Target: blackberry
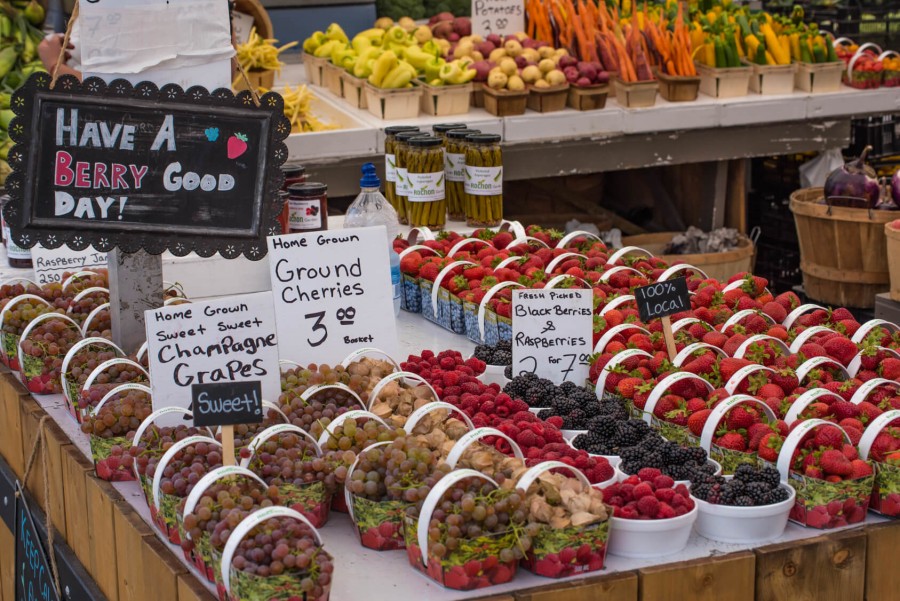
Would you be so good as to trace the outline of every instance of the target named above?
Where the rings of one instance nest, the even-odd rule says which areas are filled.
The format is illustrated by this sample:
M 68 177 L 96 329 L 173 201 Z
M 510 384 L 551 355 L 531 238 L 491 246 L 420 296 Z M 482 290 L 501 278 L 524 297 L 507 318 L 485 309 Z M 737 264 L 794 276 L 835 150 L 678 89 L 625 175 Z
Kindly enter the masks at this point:
M 546 405 L 554 408 L 558 414 L 564 417 L 570 415 L 579 410 L 579 405 L 574 401 L 566 397 L 559 397 Z
M 712 491 L 712 484 L 702 483 L 700 484 L 692 484 L 691 489 L 691 494 L 696 497 L 703 500 L 708 500 L 709 495 Z
M 559 388 L 562 392 L 568 395 L 572 393 L 578 389 L 578 386 L 573 383 L 574 382 L 566 381 L 559 386 Z
M 790 492 L 784 488 L 779 486 L 779 487 L 774 489 L 769 492 L 767 499 L 767 504 L 773 504 L 780 503 L 786 501 L 790 498 Z
M 764 467 L 758 471 L 755 478 L 757 482 L 762 482 L 768 485 L 770 489 L 778 489 L 781 479 L 779 471 L 775 468 L 771 467 Z
M 734 473 L 734 479 L 747 483 L 756 481 L 757 477 L 757 472 L 752 465 L 744 463 L 737 466 L 737 467 Z
M 512 350 L 510 341 L 500 341 L 495 346 L 485 345 L 477 345 L 474 352 L 475 357 L 489 365 L 496 366 L 510 366 L 512 362 Z
M 586 426 L 591 432 L 606 440 L 618 442 L 619 436 L 618 422 L 613 418 L 605 416 L 598 416 L 588 420 Z
M 745 494 L 753 500 L 753 504 L 758 506 L 767 504 L 768 499 L 771 491 L 767 484 L 760 482 L 751 482 L 745 486 Z
M 527 402 L 526 395 L 529 389 L 539 379 L 533 374 L 525 374 L 510 379 L 510 382 L 505 385 L 503 391 L 511 397 L 515 399 L 521 399 Z
M 504 375 L 508 380 L 512 380 L 513 379 L 512 370 L 512 365 L 507 365 L 504 370 Z
M 754 506 L 754 501 L 751 497 L 746 495 L 743 495 L 736 498 L 733 505 L 743 507 L 749 507 Z

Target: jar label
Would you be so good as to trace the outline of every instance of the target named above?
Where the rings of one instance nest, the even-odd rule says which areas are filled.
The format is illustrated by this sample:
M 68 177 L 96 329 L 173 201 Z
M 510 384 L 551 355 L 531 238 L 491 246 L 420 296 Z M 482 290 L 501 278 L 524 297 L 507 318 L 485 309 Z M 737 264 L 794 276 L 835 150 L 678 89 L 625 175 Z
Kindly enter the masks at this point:
M 3 226 L 3 238 L 6 242 L 7 252 L 8 259 L 19 260 L 31 260 L 32 258 L 30 249 L 25 249 L 17 246 L 11 237 L 10 229 L 4 221 Z
M 465 182 L 465 154 L 461 153 L 445 153 L 445 171 L 448 181 L 459 182 Z
M 467 194 L 489 196 L 502 195 L 503 189 L 503 167 L 485 167 L 465 166 L 465 191 Z
M 445 175 L 443 171 L 440 172 L 426 173 L 408 173 L 409 190 L 407 196 L 409 201 L 414 202 L 429 202 L 445 200 Z
M 396 155 L 392 154 L 385 154 L 385 171 L 386 175 L 385 178 L 387 182 L 397 182 L 396 174 L 397 176 L 396 161 Z
M 408 182 L 408 170 L 405 168 L 401 168 L 397 167 L 395 172 L 396 186 L 395 194 L 402 196 L 408 196 L 408 191 L 409 187 Z
M 315 230 L 321 228 L 322 224 L 321 205 L 321 200 L 317 199 L 307 200 L 301 200 L 293 199 L 289 201 L 290 210 L 289 215 L 289 228 L 291 231 L 300 230 Z

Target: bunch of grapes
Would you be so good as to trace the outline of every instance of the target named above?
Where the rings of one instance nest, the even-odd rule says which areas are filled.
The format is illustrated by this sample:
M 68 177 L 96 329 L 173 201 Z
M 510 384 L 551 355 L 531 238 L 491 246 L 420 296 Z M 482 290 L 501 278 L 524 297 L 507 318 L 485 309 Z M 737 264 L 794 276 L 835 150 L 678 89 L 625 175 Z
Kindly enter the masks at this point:
M 68 395 L 76 400 L 84 383 L 88 377 L 98 366 L 106 361 L 120 356 L 119 351 L 110 343 L 93 342 L 85 345 L 69 358 L 67 369 L 64 375 L 67 383 Z
M 213 469 L 222 465 L 222 455 L 218 445 L 209 444 L 203 440 L 193 445 L 189 445 L 177 452 L 163 468 L 163 474 L 161 479 L 160 490 L 163 494 L 172 495 L 183 498 L 189 494 L 200 478 Z M 150 457 L 146 469 L 146 477 L 154 478 L 161 458 Z
M 142 391 L 128 390 L 107 401 L 96 413 L 89 416 L 81 425 L 81 431 L 90 436 L 90 445 L 98 477 L 105 480 L 116 481 L 134 480 L 134 455 L 130 453 L 131 440 L 142 422 L 152 413 L 151 399 L 149 395 Z
M 86 332 L 86 337 L 98 337 L 108 339 L 112 339 L 111 326 L 111 313 L 109 308 L 104 308 L 94 315 L 90 323 Z
M 270 408 L 264 408 L 265 416 L 262 422 L 254 424 L 238 424 L 233 426 L 234 442 L 235 451 L 238 457 L 243 457 L 241 451 L 249 446 L 255 436 L 270 427 L 285 423 L 284 417 L 275 410 Z M 222 442 L 222 432 L 216 433 L 216 440 Z
M 353 395 L 344 390 L 335 388 L 327 388 L 316 392 L 304 401 L 301 397 L 301 393 L 295 391 L 300 389 L 291 390 L 282 394 L 279 400 L 282 410 L 288 417 L 291 423 L 311 433 L 317 438 L 322 433 L 325 427 L 337 416 L 353 409 L 361 409 L 359 402 Z
M 425 498 L 435 483 L 450 471 L 449 466 L 441 461 L 440 452 L 425 445 L 413 437 L 403 436 L 397 438 L 388 446 L 369 448 L 362 452 L 346 486 L 354 495 L 374 501 L 403 501 L 407 503 L 416 503 Z
M 105 290 L 96 290 L 87 294 L 76 301 L 73 299 L 67 310 L 67 314 L 80 325 L 83 324 L 88 315 L 98 307 L 106 303 L 110 302 L 109 291 Z
M 186 556 L 190 556 L 197 564 L 202 566 L 208 581 L 215 582 L 214 562 L 210 550 L 210 537 L 220 522 L 227 521 L 231 531 L 249 513 L 258 509 L 280 504 L 278 490 L 274 487 L 264 487 L 258 482 L 242 475 L 223 477 L 215 482 L 202 492 L 201 497 L 191 513 L 184 514 L 186 499 L 179 504 L 178 513 L 183 515 L 182 524 L 185 533 L 189 535 L 181 538 L 181 546 Z
M 31 329 L 27 337 L 20 340 L 20 346 L 22 350 L 24 365 L 20 366 L 29 392 L 40 394 L 58 394 L 62 392 L 61 373 L 63 358 L 74 344 L 82 339 L 81 332 L 72 324 L 57 318 L 47 318 Z
M 283 371 L 281 375 L 282 390 L 300 395 L 308 388 L 316 385 L 340 383 L 344 384 L 360 396 L 361 400 L 365 403 L 368 398 L 368 394 L 380 380 L 394 371 L 393 365 L 387 361 L 368 358 L 363 358 L 358 361 L 351 363 L 345 368 L 339 365 L 333 368 L 327 365 L 310 364 L 305 368 L 297 368 Z
M 271 597 L 281 599 L 304 599 L 315 601 L 326 598 L 330 589 L 334 570 L 333 559 L 317 542 L 313 531 L 305 524 L 288 516 L 269 519 L 252 529 L 239 544 L 232 560 L 232 568 L 239 573 L 233 575 L 232 584 L 236 598 L 250 598 L 249 591 L 261 586 L 259 579 L 276 579 L 272 586 L 278 590 Z M 224 545 L 233 530 L 226 521 L 221 523 L 211 537 L 214 545 Z
M 51 303 L 55 309 L 65 311 L 69 306 L 72 300 L 73 296 L 63 291 L 61 282 L 55 282 L 44 284 L 40 289 L 29 286 L 29 293 L 37 295 Z
M 128 449 L 129 455 L 134 459 L 137 471 L 144 478 L 151 459 L 160 459 L 173 444 L 190 436 L 203 435 L 208 437 L 209 433 L 205 428 L 199 428 L 189 425 L 165 426 L 161 427 L 154 424 L 147 427 L 138 441 L 133 440 L 133 434 L 129 432 L 128 437 L 131 441 L 131 445 Z
M 328 429 L 329 434 L 322 445 L 323 451 L 351 451 L 356 454 L 374 443 L 390 441 L 406 433 L 401 429 L 395 429 L 378 422 L 374 419 L 362 417 L 345 420 L 333 428 Z
M 94 378 L 93 383 L 87 390 L 82 387 L 79 394 L 78 403 L 79 412 L 82 418 L 112 389 L 124 383 L 145 383 L 149 381 L 147 375 L 135 365 L 126 363 L 113 365 L 108 367 Z
M 42 289 L 35 285 L 30 283 L 23 284 L 19 282 L 14 284 L 6 284 L 0 285 L 0 308 L 6 305 L 9 301 L 18 296 L 23 294 L 42 295 Z
M 98 268 L 94 268 L 90 270 L 90 275 L 85 275 L 74 278 L 65 291 L 66 294 L 74 296 L 86 289 L 93 287 L 109 288 L 108 273 L 108 269 Z M 75 273 L 71 272 L 64 272 L 62 279 L 64 281 L 68 280 Z
M 25 299 L 17 302 L 6 315 L 2 325 L 2 329 L 4 333 L 12 336 L 17 340 L 31 321 L 38 316 L 51 311 L 62 313 L 62 311 L 56 310 L 45 304 L 29 299 Z

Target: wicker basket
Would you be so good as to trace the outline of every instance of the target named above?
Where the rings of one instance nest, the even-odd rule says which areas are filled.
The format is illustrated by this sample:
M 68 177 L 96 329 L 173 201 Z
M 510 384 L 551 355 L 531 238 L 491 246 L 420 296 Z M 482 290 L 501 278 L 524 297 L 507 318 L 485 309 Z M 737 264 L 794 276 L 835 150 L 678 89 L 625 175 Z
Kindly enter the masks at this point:
M 637 246 L 653 253 L 660 258 L 670 264 L 687 263 L 703 270 L 711 277 L 721 281 L 725 281 L 736 273 L 752 271 L 755 257 L 755 247 L 752 241 L 745 236 L 741 235 L 738 248 L 726 252 L 676 255 L 663 255 L 665 249 L 677 232 L 664 232 L 631 236 L 623 238 L 622 242 L 624 246 Z
M 889 268 L 890 280 L 890 295 L 893 300 L 900 302 L 900 224 L 893 228 L 890 223 L 885 225 L 885 230 L 887 250 L 887 256 Z
M 266 10 L 262 5 L 259 0 L 235 0 L 235 11 L 249 15 L 254 18 L 254 24 L 257 32 L 263 39 L 274 38 L 274 29 L 270 18 Z
M 896 212 L 829 206 L 823 202 L 824 192 L 821 187 L 796 190 L 791 196 L 790 208 L 794 215 L 801 253 L 801 267 L 806 295 L 811 299 L 835 305 L 860 308 L 870 308 L 874 306 L 876 295 L 890 289 L 887 242 L 884 225 L 897 217 Z

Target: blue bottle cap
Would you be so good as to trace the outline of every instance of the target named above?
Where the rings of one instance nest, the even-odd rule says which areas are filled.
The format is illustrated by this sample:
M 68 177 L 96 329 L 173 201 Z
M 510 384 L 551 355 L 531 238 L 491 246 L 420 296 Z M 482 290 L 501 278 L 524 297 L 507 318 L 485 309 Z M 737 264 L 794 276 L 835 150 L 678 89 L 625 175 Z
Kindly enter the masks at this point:
M 362 167 L 363 176 L 360 181 L 361 188 L 380 188 L 381 182 L 377 175 L 375 165 L 372 163 L 365 163 Z

